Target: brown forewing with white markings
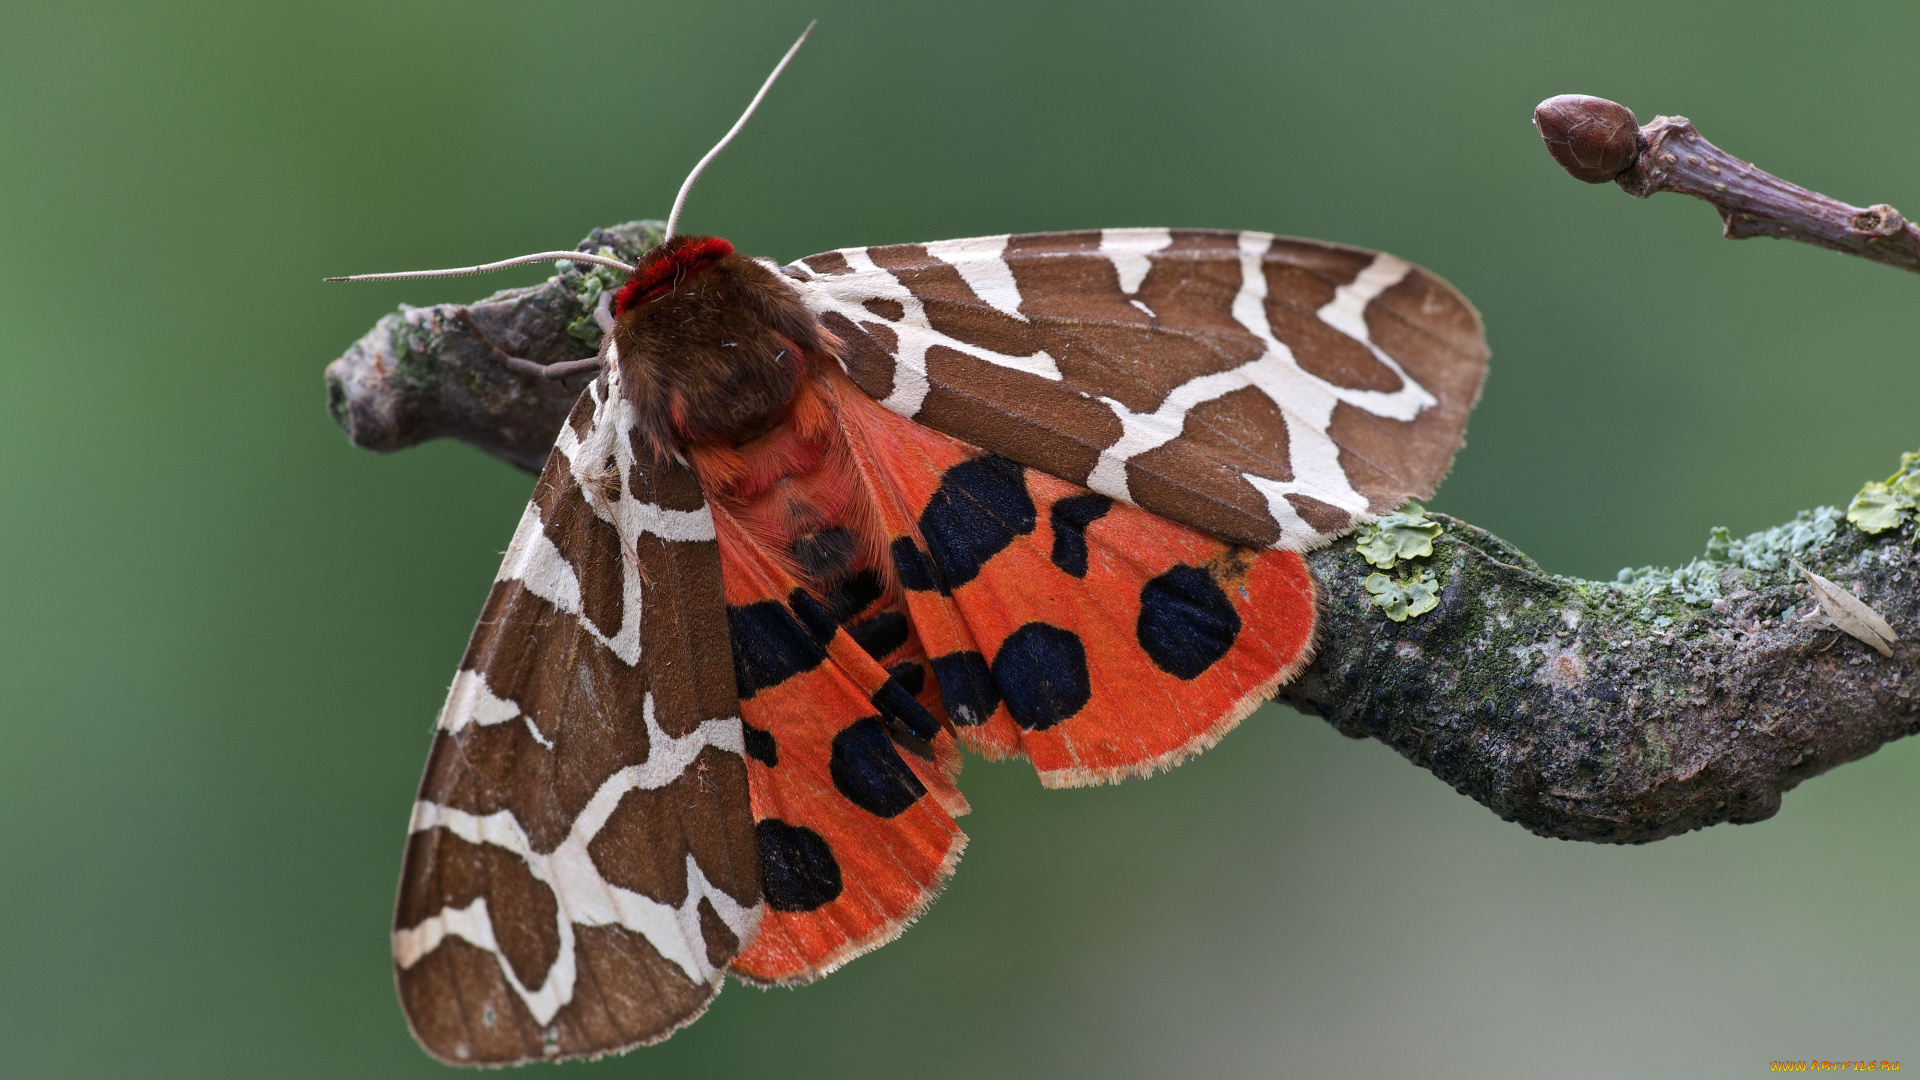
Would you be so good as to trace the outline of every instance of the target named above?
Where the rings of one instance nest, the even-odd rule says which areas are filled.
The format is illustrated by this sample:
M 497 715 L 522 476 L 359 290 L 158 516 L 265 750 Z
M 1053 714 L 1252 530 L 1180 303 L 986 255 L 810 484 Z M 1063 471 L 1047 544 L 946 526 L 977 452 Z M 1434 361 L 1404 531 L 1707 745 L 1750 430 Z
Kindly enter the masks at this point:
M 662 1038 L 700 1014 L 761 915 L 758 867 L 713 522 L 690 471 L 635 452 L 633 407 L 621 391 L 616 364 L 576 404 L 521 521 L 440 716 L 412 821 L 392 940 L 400 993 L 413 1029 L 427 1049 L 447 1062 L 478 1064 L 602 1054 Z
M 784 268 L 824 326 L 845 340 L 841 358 L 860 387 L 901 415 L 1027 465 L 1237 543 L 1309 550 L 1410 498 L 1427 498 L 1450 465 L 1486 370 L 1487 349 L 1478 313 L 1445 282 L 1390 255 L 1254 232 L 1124 229 L 1010 236 L 839 250 L 809 257 Z

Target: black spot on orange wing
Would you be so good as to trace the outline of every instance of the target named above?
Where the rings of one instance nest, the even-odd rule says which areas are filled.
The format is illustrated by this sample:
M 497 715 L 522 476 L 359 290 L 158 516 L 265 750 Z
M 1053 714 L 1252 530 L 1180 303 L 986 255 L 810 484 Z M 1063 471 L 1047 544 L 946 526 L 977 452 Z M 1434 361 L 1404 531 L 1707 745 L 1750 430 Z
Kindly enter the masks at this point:
M 853 804 L 876 816 L 891 818 L 903 813 L 926 794 L 926 789 L 900 756 L 879 717 L 868 717 L 852 722 L 833 738 L 829 769 L 835 788 Z
M 1042 622 L 1027 622 L 1005 638 L 990 667 L 1011 716 L 1023 729 L 1044 730 L 1076 715 L 1092 697 L 1085 649 L 1079 637 L 1071 631 Z
M 744 747 L 746 754 L 770 768 L 777 767 L 779 762 L 777 744 L 771 732 L 743 723 Z
M 890 676 L 871 696 L 870 700 L 891 725 L 895 725 L 907 735 L 920 740 L 931 740 L 940 730 L 937 720 L 900 682 Z
M 948 591 L 927 553 L 918 547 L 911 538 L 903 536 L 895 539 L 892 544 L 892 555 L 898 576 L 903 588 L 916 591 Z
M 889 676 L 917 698 L 925 686 L 926 672 L 925 666 L 917 661 L 908 660 L 897 663 L 888 668 Z
M 805 981 L 895 936 L 900 924 L 920 913 L 950 869 L 961 836 L 949 813 L 965 807 L 953 783 L 951 737 L 927 715 L 920 726 L 936 733 L 933 744 L 914 738 L 877 708 L 868 693 L 889 685 L 907 702 L 912 699 L 845 636 L 835 639 L 828 662 L 739 704 L 744 721 L 768 730 L 778 741 L 778 768 L 749 759 L 750 787 L 770 907 L 733 969 L 747 978 L 762 982 Z M 908 802 L 899 769 L 879 748 L 885 741 L 924 791 Z M 862 720 L 862 729 L 846 735 L 848 727 Z
M 1232 603 L 1207 571 L 1191 565 L 1177 565 L 1149 581 L 1143 588 L 1136 632 L 1141 647 L 1158 668 L 1186 681 L 1196 679 L 1231 650 L 1243 624 Z
M 738 696 L 743 699 L 752 697 L 763 688 L 775 686 L 796 674 L 812 670 L 826 658 L 826 652 L 785 606 L 776 601 L 760 601 L 747 605 L 727 607 L 727 617 L 731 638 Z
M 884 587 L 880 577 L 871 568 L 858 572 L 845 580 L 829 597 L 829 607 L 836 622 L 843 623 L 857 616 L 883 595 Z
M 849 628 L 849 633 L 868 655 L 876 659 L 880 659 L 890 654 L 905 644 L 909 633 L 909 623 L 905 614 L 897 611 L 884 611 Z
M 929 661 L 939 688 L 945 711 L 954 724 L 961 726 L 975 726 L 985 723 L 993 714 L 1000 703 L 1000 694 L 987 661 L 980 652 L 969 650 L 955 652 L 933 658 Z
M 789 824 L 774 817 L 757 822 L 755 828 L 760 857 L 763 894 L 768 905 L 776 911 L 803 912 L 814 910 L 838 898 L 843 888 L 840 868 L 829 845 L 817 832 L 804 826 Z
M 1022 467 L 1003 457 L 990 454 L 963 462 L 947 470 L 918 520 L 933 560 L 949 588 L 957 588 L 974 579 L 988 560 L 1034 529 L 1037 516 Z
M 1084 578 L 1088 568 L 1088 551 L 1085 533 L 1087 527 L 1107 514 L 1112 505 L 1112 500 L 1102 495 L 1089 493 L 1061 499 L 1054 503 L 1049 515 L 1054 538 L 1051 561 L 1064 572 L 1076 578 Z
M 957 739 L 989 757 L 1027 756 L 1049 787 L 1106 783 L 1167 769 L 1213 744 L 1298 667 L 1312 641 L 1314 601 L 1312 576 L 1297 553 L 1234 549 L 1207 533 L 1096 494 L 1044 471 L 996 472 L 994 458 L 849 393 L 840 402 L 849 438 L 868 438 L 887 450 L 872 457 L 886 482 L 876 496 L 905 583 L 904 602 Z M 1036 520 L 1030 529 L 1020 511 L 964 515 L 991 502 L 977 491 L 1008 491 L 1007 503 L 1032 504 Z M 917 770 L 909 745 L 895 733 L 895 744 Z
M 824 646 L 834 638 L 839 623 L 829 610 L 804 589 L 796 588 L 788 596 L 787 606 L 816 642 Z

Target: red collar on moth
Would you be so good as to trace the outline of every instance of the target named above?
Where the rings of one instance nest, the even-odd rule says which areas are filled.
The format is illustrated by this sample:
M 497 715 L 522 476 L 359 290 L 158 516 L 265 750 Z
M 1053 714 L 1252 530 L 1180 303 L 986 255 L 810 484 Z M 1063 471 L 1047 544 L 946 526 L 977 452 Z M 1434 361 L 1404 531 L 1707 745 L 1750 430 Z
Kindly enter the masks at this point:
M 707 264 L 733 253 L 734 247 L 724 238 L 706 236 L 681 236 L 666 242 L 664 252 L 637 268 L 615 296 L 615 315 L 622 315 L 633 306 L 654 297 L 688 274 Z

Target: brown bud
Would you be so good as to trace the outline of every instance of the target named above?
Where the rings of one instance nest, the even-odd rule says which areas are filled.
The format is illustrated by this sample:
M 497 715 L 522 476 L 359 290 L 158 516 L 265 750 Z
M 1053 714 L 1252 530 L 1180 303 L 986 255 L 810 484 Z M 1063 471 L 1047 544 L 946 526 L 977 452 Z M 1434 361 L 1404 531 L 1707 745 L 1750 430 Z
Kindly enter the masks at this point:
M 1605 99 L 1583 95 L 1560 95 L 1541 102 L 1534 111 L 1534 123 L 1553 158 L 1576 179 L 1595 184 L 1613 180 L 1633 165 L 1641 149 L 1639 126 L 1631 110 L 1622 105 Z

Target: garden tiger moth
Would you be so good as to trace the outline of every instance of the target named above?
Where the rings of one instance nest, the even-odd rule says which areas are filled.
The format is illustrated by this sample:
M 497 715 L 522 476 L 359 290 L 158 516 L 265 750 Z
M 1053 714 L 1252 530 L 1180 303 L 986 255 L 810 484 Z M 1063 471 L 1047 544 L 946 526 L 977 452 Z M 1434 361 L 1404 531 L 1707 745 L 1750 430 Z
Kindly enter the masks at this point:
M 555 251 L 437 276 L 554 258 L 614 265 L 627 280 L 601 304 L 601 354 L 541 374 L 592 372 L 525 510 L 441 713 L 411 823 L 393 936 L 396 978 L 410 1025 L 430 1054 L 460 1065 L 596 1056 L 663 1039 L 701 1014 L 727 973 L 760 985 L 806 982 L 895 936 L 931 902 L 961 856 L 960 750 L 1029 760 L 1048 787 L 1103 783 L 1162 770 L 1209 746 L 1304 666 L 1312 648 L 1316 593 L 1301 553 L 1434 488 L 1458 448 L 1488 355 L 1477 314 L 1449 285 L 1393 256 L 1245 231 L 1112 229 L 841 249 L 782 265 L 741 255 L 726 240 L 674 232 L 692 180 L 735 135 L 799 46 L 796 41 L 741 118 L 682 184 L 663 241 L 631 267 L 603 255 Z

